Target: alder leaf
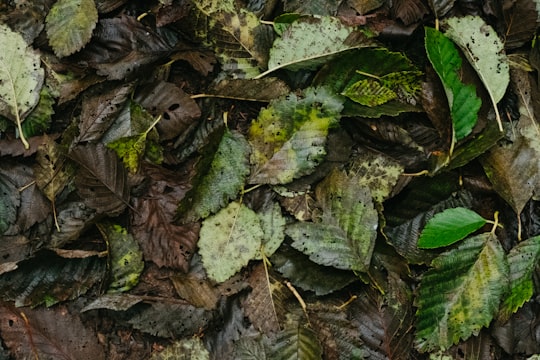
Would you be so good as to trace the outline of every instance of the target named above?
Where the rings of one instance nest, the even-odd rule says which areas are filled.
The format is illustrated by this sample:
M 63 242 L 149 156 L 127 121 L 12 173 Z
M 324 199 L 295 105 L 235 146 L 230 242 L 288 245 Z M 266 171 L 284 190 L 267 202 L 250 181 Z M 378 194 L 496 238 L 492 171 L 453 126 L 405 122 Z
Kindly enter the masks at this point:
M 497 104 L 503 97 L 510 81 L 509 66 L 507 58 L 504 52 L 504 45 L 493 28 L 489 25 L 479 16 L 466 16 L 461 18 L 453 17 L 448 19 L 444 22 L 448 27 L 444 34 L 460 47 L 468 61 L 474 68 L 485 86 L 493 106 L 500 131 L 503 131 L 501 118 L 498 109 Z
M 22 123 L 30 112 L 37 104 L 40 98 L 40 91 L 42 87 L 44 78 L 44 70 L 40 67 L 41 63 L 40 58 L 26 43 L 20 34 L 14 32 L 6 25 L 0 23 L 0 43 L 3 44 L 3 50 L 0 55 L 0 116 L 3 116 L 14 122 L 17 126 L 20 138 L 27 150 L 29 146 L 22 130 Z
M 428 57 L 430 61 L 442 82 L 450 108 L 455 137 L 455 140 L 458 141 L 469 135 L 476 124 L 478 119 L 478 112 L 481 106 L 481 100 L 477 97 L 475 88 L 471 85 L 466 85 L 462 83 L 458 75 L 461 70 L 462 61 L 457 50 L 451 41 L 439 31 L 425 26 L 425 45 Z
M 323 159 L 326 154 L 325 146 L 329 129 L 337 125 L 342 107 L 342 100 L 324 88 L 310 88 L 305 91 L 304 97 L 300 98 L 291 93 L 287 98 L 272 101 L 268 107 L 261 110 L 258 117 L 251 125 L 248 137 L 253 149 L 251 160 L 253 168 L 249 182 L 257 184 L 286 184 L 297 178 L 312 173 L 314 169 Z
M 482 328 L 488 326 L 499 308 L 499 304 L 508 287 L 508 265 L 504 251 L 497 238 L 488 232 L 465 240 L 456 248 L 442 254 L 432 261 L 430 270 L 425 273 L 421 279 L 417 302 L 416 344 L 419 351 L 431 351 L 439 349 L 445 350 L 460 340 L 464 340 L 473 335 L 477 335 Z
M 9 227 L 16 222 L 17 218 L 18 210 L 21 201 L 19 192 L 17 188 L 13 182 L 4 173 L 0 172 L 0 235 L 4 234 Z
M 322 214 L 319 222 L 310 223 L 306 222 L 299 222 L 291 224 L 286 228 L 286 232 L 293 240 L 292 246 L 309 256 L 311 260 L 321 265 L 332 266 L 338 269 L 360 271 L 366 271 L 371 261 L 371 256 L 375 245 L 378 223 L 378 216 L 368 189 L 358 187 L 359 179 L 354 176 L 349 176 L 335 168 L 316 188 L 317 198 L 322 209 Z
M 502 321 L 507 321 L 513 313 L 523 306 L 526 301 L 530 300 L 534 293 L 533 273 L 538 265 L 540 258 L 540 235 L 521 242 L 510 250 L 508 255 L 509 271 L 510 292 L 501 304 L 500 315 Z
M 98 13 L 94 0 L 57 0 L 49 12 L 46 19 L 46 29 L 49 43 L 58 57 L 64 57 L 72 54 L 79 50 L 89 42 L 98 20 Z
M 264 234 L 260 223 L 260 219 L 254 211 L 237 202 L 232 202 L 225 208 L 220 211 L 216 214 L 204 220 L 200 232 L 200 236 L 198 244 L 203 263 L 209 277 L 213 280 L 219 282 L 223 282 L 235 274 L 251 260 L 255 258 L 260 248 Z
M 447 209 L 437 214 L 430 219 L 424 228 L 418 240 L 418 248 L 435 248 L 447 246 L 463 239 L 486 224 L 486 220 L 474 211 L 461 207 Z
M 259 211 L 258 214 L 264 235 L 260 252 L 256 258 L 261 259 L 272 256 L 282 243 L 285 237 L 284 230 L 285 230 L 286 220 L 282 215 L 281 208 L 278 203 L 270 203 Z
M 268 70 L 258 76 L 259 78 L 279 69 L 285 68 L 294 71 L 305 69 L 313 70 L 328 61 L 336 55 L 355 48 L 373 46 L 374 44 L 368 37 L 360 33 L 355 32 L 355 28 L 345 25 L 336 17 L 307 17 L 300 18 L 287 27 L 282 36 L 276 39 L 270 51 L 270 57 L 268 63 Z
M 178 212 L 178 217 L 181 222 L 185 223 L 194 222 L 201 218 L 205 218 L 211 214 L 216 212 L 237 196 L 239 192 L 242 188 L 245 180 L 249 173 L 249 166 L 248 161 L 250 150 L 249 144 L 243 136 L 238 132 L 226 130 L 220 142 L 217 150 L 208 169 L 200 181 L 186 196 L 179 205 Z
M 100 144 L 87 144 L 75 146 L 69 155 L 80 167 L 79 171 L 76 173 L 75 182 L 78 192 L 88 206 L 98 211 L 98 213 L 103 213 L 112 215 L 121 213 L 128 203 L 129 193 L 129 188 L 125 169 L 113 151 Z
M 108 247 L 111 280 L 107 292 L 112 293 L 124 292 L 129 290 L 137 284 L 140 276 L 144 268 L 144 263 L 142 259 L 142 254 L 136 241 L 131 234 L 128 234 L 126 229 L 116 224 L 106 222 L 97 224 L 99 229 L 107 243 Z

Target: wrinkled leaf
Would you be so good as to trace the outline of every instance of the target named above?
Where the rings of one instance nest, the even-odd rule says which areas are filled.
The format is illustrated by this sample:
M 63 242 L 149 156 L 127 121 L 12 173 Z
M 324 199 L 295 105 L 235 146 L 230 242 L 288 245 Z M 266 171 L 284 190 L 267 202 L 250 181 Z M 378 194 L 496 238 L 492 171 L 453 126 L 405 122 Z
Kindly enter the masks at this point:
M 18 190 L 13 182 L 4 174 L 0 172 L 0 235 L 4 233 L 10 226 L 10 225 L 14 224 L 17 218 L 17 210 L 20 205 L 20 195 Z
M 12 356 L 21 359 L 37 358 L 42 359 L 76 359 L 91 358 L 97 360 L 102 360 L 106 359 L 105 349 L 99 341 L 95 330 L 82 322 L 80 318 L 66 307 L 62 306 L 52 309 L 39 308 L 35 309 L 18 309 L 3 302 L 0 306 L 0 329 L 3 341 L 11 352 Z
M 466 16 L 461 18 L 452 17 L 446 20 L 447 29 L 445 35 L 451 39 L 461 48 L 469 63 L 473 66 L 486 88 L 494 108 L 501 132 L 503 130 L 497 104 L 504 96 L 510 80 L 508 60 L 504 51 L 504 46 L 498 35 L 492 27 L 484 22 L 482 18 L 478 16 Z
M 427 27 L 425 29 L 425 45 L 429 60 L 440 78 L 444 87 L 448 102 L 451 110 L 451 114 L 456 141 L 468 136 L 476 124 L 478 119 L 478 112 L 482 102 L 476 95 L 476 89 L 471 85 L 467 85 L 463 84 L 458 75 L 461 69 L 462 61 L 457 50 L 451 41 L 445 35 L 434 29 Z
M 509 251 L 508 255 L 510 288 L 510 294 L 504 300 L 501 306 L 500 315 L 503 321 L 507 320 L 515 312 L 527 301 L 531 298 L 534 292 L 533 276 L 533 272 L 538 264 L 540 257 L 540 237 L 537 236 L 521 242 Z
M 81 308 L 81 313 L 84 312 L 97 309 L 107 309 L 117 311 L 125 311 L 144 300 L 142 297 L 126 294 L 104 294 L 93 301 L 82 309 Z
M 140 276 L 144 268 L 144 263 L 142 260 L 142 254 L 137 243 L 131 234 L 127 233 L 127 230 L 118 225 L 107 223 L 101 223 L 97 225 L 108 245 L 109 258 L 111 278 L 107 292 L 112 293 L 124 292 L 129 290 L 137 284 Z
M 69 155 L 80 167 L 75 178 L 75 182 L 77 186 L 77 190 L 87 205 L 100 213 L 117 214 L 123 211 L 128 202 L 129 190 L 125 168 L 116 156 L 114 152 L 101 145 L 88 144 L 75 147 Z
M 216 152 L 208 169 L 202 169 L 206 172 L 200 181 L 186 196 L 179 205 L 178 216 L 181 222 L 185 223 L 194 222 L 201 218 L 205 218 L 211 214 L 216 212 L 236 197 L 242 188 L 245 180 L 249 173 L 249 166 L 248 162 L 250 150 L 249 144 L 244 137 L 240 133 L 227 130 L 223 135 Z
M 260 75 L 262 76 L 279 69 L 284 68 L 294 71 L 302 69 L 308 69 L 312 70 L 326 62 L 333 56 L 354 48 L 372 46 L 372 42 L 364 35 L 354 34 L 354 27 L 349 27 L 345 25 L 338 19 L 334 17 L 301 17 L 289 26 L 284 32 L 281 37 L 275 40 L 270 52 L 270 57 L 268 63 L 268 71 Z M 359 39 L 352 40 L 355 35 L 359 36 Z
M 179 274 L 172 277 L 171 278 L 176 291 L 179 296 L 187 301 L 194 306 L 208 310 L 214 310 L 217 306 L 218 302 L 220 298 L 218 289 L 212 285 L 211 281 L 207 280 L 197 274 L 191 272 L 187 274 Z
M 28 47 L 21 35 L 13 31 L 6 25 L 0 24 L 0 43 L 4 45 L 4 50 L 0 56 L 0 115 L 8 118 L 16 124 L 22 141 L 27 149 L 29 146 L 26 140 L 22 135 L 22 130 L 21 125 L 30 111 L 36 106 L 40 98 L 40 90 L 43 84 L 44 76 L 44 72 L 40 65 L 40 58 L 32 49 Z
M 198 337 L 194 337 L 190 339 L 185 339 L 178 341 L 173 344 L 166 347 L 163 351 L 159 352 L 155 352 L 150 358 L 150 360 L 168 360 L 172 359 L 181 360 L 210 360 L 210 355 L 208 351 L 204 346 L 202 340 Z
M 70 179 L 70 172 L 63 168 L 65 159 L 58 146 L 55 141 L 45 136 L 43 144 L 38 149 L 36 159 L 37 163 L 34 169 L 34 173 L 36 178 L 36 182 L 38 186 L 48 199 L 54 204 L 56 197 L 66 186 Z
M 478 333 L 482 327 L 487 327 L 498 310 L 500 301 L 507 289 L 508 266 L 503 249 L 495 236 L 489 233 L 485 233 L 468 239 L 458 247 L 442 254 L 431 262 L 432 268 L 423 275 L 417 300 L 418 304 L 416 328 L 416 339 L 418 349 L 422 351 L 432 351 L 436 349 L 448 349 L 451 345 Z
M 298 222 L 287 226 L 286 232 L 293 240 L 292 246 L 309 256 L 311 260 L 319 264 L 345 270 L 366 271 L 370 262 L 373 249 L 375 244 L 376 230 L 378 226 L 378 218 L 368 189 L 358 187 L 358 179 L 354 176 L 348 176 L 343 172 L 334 169 L 317 187 L 317 198 L 322 209 L 321 222 Z
M 260 251 L 256 258 L 259 259 L 272 256 L 282 243 L 285 237 L 284 230 L 285 230 L 286 220 L 281 213 L 281 207 L 276 203 L 271 203 L 266 206 L 260 211 L 258 213 L 262 230 L 264 234 Z
M 213 87 L 209 89 L 208 93 L 213 96 L 234 99 L 250 101 L 254 101 L 269 102 L 275 99 L 280 98 L 288 94 L 291 91 L 285 82 L 277 78 L 270 78 L 256 79 L 226 79 L 221 81 Z
M 46 29 L 49 43 L 58 57 L 64 57 L 72 54 L 84 47 L 91 37 L 94 29 L 98 20 L 98 14 L 94 0 L 59 0 L 54 3 L 47 16 L 46 21 Z
M 277 338 L 273 344 L 270 353 L 271 359 L 280 360 L 298 360 L 302 359 L 309 360 L 322 359 L 322 349 L 315 332 L 306 326 L 300 321 L 290 320 L 282 331 L 278 334 Z
M 223 282 L 235 274 L 251 260 L 255 258 L 260 248 L 264 235 L 259 218 L 255 212 L 243 205 L 237 202 L 233 202 L 216 214 L 208 218 L 204 221 L 200 231 L 200 236 L 198 244 L 203 263 L 209 277 L 218 282 Z
M 293 94 L 284 99 L 271 102 L 269 107 L 261 110 L 257 119 L 251 125 L 249 132 L 249 140 L 253 148 L 251 161 L 254 166 L 249 183 L 286 184 L 294 179 L 311 173 L 322 160 L 326 154 L 325 146 L 329 129 L 337 124 L 342 106 L 341 100 L 328 92 L 325 88 L 314 89 L 309 88 L 302 99 Z
M 57 221 L 60 228 L 60 231 L 55 230 L 51 236 L 50 247 L 53 248 L 59 248 L 68 243 L 79 238 L 82 233 L 91 225 L 94 220 L 96 215 L 96 211 L 86 206 L 83 201 L 74 201 L 76 202 L 63 203 L 57 210 Z
M 435 248 L 447 246 L 463 239 L 486 224 L 486 220 L 474 211 L 462 207 L 443 210 L 444 211 L 433 216 L 427 223 L 419 237 L 418 244 L 418 248 Z
M 25 137 L 31 137 L 45 133 L 50 127 L 52 120 L 52 116 L 55 112 L 53 107 L 55 103 L 55 100 L 51 91 L 47 85 L 41 88 L 39 101 L 35 108 L 29 113 L 26 119 L 22 124 L 22 130 Z

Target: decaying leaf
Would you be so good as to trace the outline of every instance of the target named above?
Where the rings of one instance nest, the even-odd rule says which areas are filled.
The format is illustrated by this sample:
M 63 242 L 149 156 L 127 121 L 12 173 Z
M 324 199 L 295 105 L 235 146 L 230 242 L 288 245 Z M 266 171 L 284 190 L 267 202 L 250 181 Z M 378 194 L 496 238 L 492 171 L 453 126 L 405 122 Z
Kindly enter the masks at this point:
M 18 190 L 13 182 L 4 174 L 0 173 L 0 234 L 3 234 L 11 225 L 15 223 L 17 216 L 18 211 L 17 210 L 20 205 L 20 195 Z
M 301 320 L 289 319 L 284 329 L 278 334 L 277 338 L 270 351 L 271 358 L 287 360 L 298 359 L 308 359 L 313 360 L 322 358 L 322 348 L 316 336 L 315 332 L 305 325 Z
M 184 360 L 210 360 L 210 354 L 199 337 L 195 337 L 190 339 L 185 339 L 178 341 L 171 345 L 165 348 L 163 351 L 154 353 L 150 359 L 151 360 L 167 360 L 171 359 Z
M 95 2 L 91 0 L 59 0 L 54 3 L 47 16 L 46 21 L 46 29 L 49 42 L 58 58 L 70 55 L 81 49 L 89 41 L 98 20 L 98 13 L 96 7 Z

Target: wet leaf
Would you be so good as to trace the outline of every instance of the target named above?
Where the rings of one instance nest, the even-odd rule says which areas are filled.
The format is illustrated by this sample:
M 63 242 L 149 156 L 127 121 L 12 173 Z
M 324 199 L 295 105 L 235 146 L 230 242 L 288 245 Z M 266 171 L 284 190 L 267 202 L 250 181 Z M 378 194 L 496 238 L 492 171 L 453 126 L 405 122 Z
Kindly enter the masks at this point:
M 87 205 L 100 213 L 115 214 L 122 212 L 127 204 L 129 193 L 129 188 L 127 182 L 126 172 L 122 164 L 116 156 L 114 152 L 101 145 L 88 144 L 76 146 L 68 156 L 80 166 L 80 170 L 76 173 L 75 182 L 79 193 Z
M 504 45 L 506 49 L 514 49 L 521 46 L 533 38 L 539 21 L 538 10 L 538 1 L 530 0 L 512 2 L 511 6 L 507 6 L 503 7 L 503 16 L 506 27 L 504 34 Z
M 3 234 L 10 226 L 14 224 L 17 218 L 17 214 L 20 203 L 20 195 L 18 190 L 13 182 L 4 174 L 0 172 L 0 234 Z
M 255 258 L 260 248 L 264 235 L 259 218 L 255 212 L 243 205 L 237 202 L 232 202 L 228 206 L 204 221 L 200 232 L 200 236 L 198 244 L 203 263 L 209 277 L 217 282 L 223 282 L 235 274 L 251 260 Z
M 489 233 L 485 233 L 468 239 L 458 247 L 442 254 L 431 262 L 432 269 L 425 273 L 421 280 L 418 301 L 416 342 L 418 349 L 422 351 L 431 351 L 437 349 L 446 349 L 460 340 L 478 334 L 482 327 L 487 327 L 498 310 L 500 301 L 507 289 L 508 264 L 503 250 L 497 238 Z
M 317 199 L 322 209 L 321 222 L 298 222 L 287 226 L 286 232 L 293 240 L 293 247 L 308 255 L 311 260 L 319 264 L 345 270 L 366 271 L 370 262 L 373 249 L 375 244 L 376 230 L 378 226 L 378 218 L 368 189 L 358 187 L 358 178 L 348 175 L 335 169 L 317 186 Z
M 94 329 L 83 324 L 80 318 L 66 307 L 62 306 L 52 309 L 18 309 L 4 302 L 0 306 L 0 330 L 3 340 L 13 356 L 17 358 L 64 359 L 77 359 L 90 357 L 97 360 L 102 360 L 106 358 L 105 351 Z
M 249 173 L 249 166 L 248 161 L 250 150 L 248 143 L 240 133 L 226 130 L 221 140 L 210 164 L 209 169 L 204 169 L 205 173 L 197 186 L 192 189 L 180 203 L 178 211 L 178 217 L 182 223 L 187 223 L 196 221 L 201 218 L 205 218 L 211 214 L 215 213 L 236 197 L 242 188 L 245 180 Z
M 455 139 L 459 140 L 470 134 L 478 119 L 478 112 L 482 102 L 476 95 L 476 89 L 471 85 L 467 85 L 463 84 L 458 75 L 461 69 L 462 61 L 457 50 L 449 39 L 437 30 L 426 27 L 425 30 L 426 37 L 425 44 L 429 60 L 442 81 L 451 111 L 451 115 L 454 129 Z
M 460 18 L 449 18 L 446 22 L 447 28 L 445 35 L 455 42 L 460 47 L 468 61 L 473 66 L 486 88 L 493 106 L 500 129 L 502 131 L 502 121 L 499 114 L 497 104 L 504 96 L 510 80 L 508 60 L 504 51 L 504 45 L 493 28 L 484 22 L 483 18 L 476 16 L 467 16 Z
M 46 21 L 46 29 L 49 43 L 58 57 L 62 57 L 70 55 L 78 51 L 88 43 L 98 20 L 98 13 L 96 7 L 95 2 L 91 0 L 59 0 L 54 3 L 47 16 Z
M 21 126 L 28 114 L 38 104 L 40 91 L 43 84 L 44 76 L 44 72 L 40 65 L 40 58 L 32 49 L 28 47 L 21 35 L 13 31 L 6 25 L 0 24 L 0 42 L 4 45 L 5 49 L 0 56 L 0 115 L 6 117 L 17 125 L 20 137 L 22 132 Z M 27 150 L 29 145 L 23 136 L 21 139 Z
M 93 286 L 101 282 L 105 274 L 106 261 L 96 256 L 79 259 L 69 259 L 60 257 L 50 252 L 41 252 L 35 258 L 18 263 L 18 269 L 1 275 L 0 282 L 1 298 L 5 301 L 14 301 L 16 306 L 36 306 L 43 304 L 50 306 L 59 302 L 77 298 L 89 290 Z
M 332 17 L 301 17 L 290 25 L 280 38 L 276 39 L 270 51 L 270 58 L 268 62 L 268 70 L 260 75 L 265 75 L 276 70 L 284 68 L 294 71 L 302 69 L 308 69 L 313 70 L 327 61 L 333 56 L 355 48 L 372 46 L 374 44 L 366 37 L 360 36 L 360 40 L 351 42 L 350 37 L 354 31 L 354 27 L 349 27 L 340 22 L 339 19 Z
M 142 260 L 142 254 L 137 243 L 131 234 L 127 233 L 127 230 L 118 225 L 110 223 L 99 223 L 98 227 L 107 243 L 108 247 L 111 280 L 107 292 L 112 293 L 124 292 L 129 290 L 137 284 L 140 276 L 144 268 L 144 263 Z
M 486 220 L 474 211 L 462 207 L 458 207 L 445 210 L 432 217 L 427 223 L 419 237 L 418 244 L 418 248 L 435 248 L 447 246 L 463 239 L 486 224 Z
M 289 183 L 294 179 L 311 173 L 322 160 L 326 154 L 325 146 L 329 129 L 337 124 L 342 107 L 340 99 L 330 93 L 324 88 L 315 89 L 309 88 L 302 99 L 293 94 L 284 99 L 273 101 L 268 108 L 262 109 L 256 121 L 252 123 L 249 132 L 249 140 L 253 148 L 251 161 L 254 166 L 249 183 L 281 184 Z
M 534 291 L 534 287 L 532 278 L 533 272 L 540 258 L 540 237 L 537 236 L 521 242 L 509 251 L 508 255 L 510 288 L 510 294 L 506 297 L 501 305 L 500 316 L 504 322 L 508 320 L 512 314 L 516 312 L 527 301 L 533 296 Z

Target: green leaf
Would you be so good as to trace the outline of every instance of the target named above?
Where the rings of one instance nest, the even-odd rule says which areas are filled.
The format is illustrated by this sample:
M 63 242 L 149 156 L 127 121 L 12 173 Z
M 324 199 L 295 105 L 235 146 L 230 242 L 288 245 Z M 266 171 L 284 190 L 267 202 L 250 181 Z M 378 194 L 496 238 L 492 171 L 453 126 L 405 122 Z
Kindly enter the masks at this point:
M 496 104 L 503 98 L 510 80 L 509 67 L 508 60 L 504 51 L 504 45 L 493 28 L 484 21 L 480 16 L 470 16 L 460 17 L 462 18 L 453 17 L 446 20 L 445 24 L 449 27 L 444 34 L 460 47 L 468 61 L 473 66 L 486 88 L 495 111 L 500 131 L 503 130 L 499 112 Z
M 270 358 L 274 360 L 318 360 L 322 359 L 322 348 L 315 332 L 303 324 L 302 321 L 298 321 L 290 320 L 283 330 L 278 335 L 270 350 L 271 355 Z
M 47 130 L 48 130 L 52 120 L 52 116 L 54 113 L 53 105 L 55 105 L 55 100 L 49 88 L 45 86 L 41 88 L 39 102 L 22 124 L 22 130 L 25 137 L 30 137 L 42 134 Z
M 356 28 L 345 25 L 336 17 L 307 17 L 301 17 L 286 28 L 281 37 L 275 40 L 273 46 L 270 50 L 270 57 L 268 63 L 268 70 L 257 77 L 261 77 L 269 73 L 282 68 L 294 71 L 305 69 L 312 70 L 325 63 L 332 57 L 336 55 L 355 48 L 372 46 L 373 42 L 366 37 L 368 36 L 360 37 L 360 41 L 351 41 L 351 37 Z
M 377 232 L 378 216 L 373 204 L 369 189 L 358 187 L 359 178 L 344 173 L 335 169 L 319 184 L 316 190 L 318 200 L 323 212 L 319 222 L 315 223 L 301 222 L 293 223 L 287 227 L 286 232 L 293 240 L 292 246 L 309 256 L 311 260 L 319 264 L 345 270 L 366 271 L 369 266 Z
M 501 306 L 500 314 L 504 322 L 527 301 L 531 298 L 534 292 L 533 273 L 538 265 L 540 258 L 540 235 L 521 242 L 518 245 L 511 249 L 508 255 L 508 261 L 510 269 L 509 277 L 510 283 L 510 294 L 504 300 Z
M 447 209 L 442 212 L 437 214 L 430 219 L 423 230 L 418 240 L 418 248 L 437 248 L 447 246 L 463 239 L 486 224 L 486 220 L 475 212 L 466 208 L 460 207 Z
M 107 223 L 102 223 L 97 226 L 106 240 L 108 245 L 111 280 L 107 293 L 113 293 L 124 292 L 129 290 L 137 284 L 140 276 L 144 268 L 144 262 L 142 258 L 142 253 L 137 242 L 130 233 L 129 235 L 126 229 L 118 225 Z
M 372 107 L 383 104 L 396 98 L 397 94 L 389 88 L 383 85 L 379 81 L 372 79 L 363 79 L 347 87 L 342 93 L 342 95 L 346 96 L 352 100 L 366 106 Z
M 58 57 L 64 57 L 72 54 L 84 47 L 90 40 L 94 29 L 98 20 L 98 12 L 94 0 L 58 0 L 53 6 L 49 12 L 46 19 L 46 29 L 49 43 Z
M 226 130 L 220 142 L 217 150 L 210 165 L 208 172 L 203 176 L 199 184 L 194 187 L 186 196 L 179 205 L 178 216 L 181 222 L 186 223 L 196 221 L 201 218 L 205 218 L 211 214 L 216 212 L 237 196 L 239 192 L 242 188 L 245 180 L 249 173 L 249 158 L 250 148 L 249 144 L 243 136 L 238 132 Z
M 331 94 L 324 88 L 308 88 L 303 98 L 299 98 L 293 93 L 286 98 L 271 102 L 269 107 L 261 110 L 257 119 L 253 121 L 249 130 L 249 140 L 253 149 L 251 160 L 254 168 L 248 182 L 258 184 L 286 184 L 299 177 L 310 174 L 323 159 L 326 154 L 325 146 L 329 128 L 337 125 L 342 105 L 342 100 L 336 96 Z
M 478 334 L 482 327 L 487 327 L 498 310 L 500 302 L 507 289 L 508 266 L 503 249 L 495 236 L 489 233 L 485 233 L 468 239 L 462 243 L 457 248 L 444 253 L 431 262 L 432 269 L 423 274 L 418 294 L 416 331 L 416 345 L 420 351 L 432 351 L 438 349 L 445 350 L 457 342 Z
M 20 34 L 14 32 L 6 25 L 0 23 L 0 42 L 3 46 L 3 50 L 0 54 L 0 116 L 6 117 L 17 125 L 20 138 L 27 149 L 29 146 L 22 129 L 22 123 L 25 119 L 30 111 L 36 106 L 40 98 L 40 89 L 42 88 L 44 77 L 44 70 L 40 67 L 41 63 L 40 58 L 26 43 Z
M 204 345 L 200 337 L 193 337 L 180 340 L 168 346 L 160 352 L 154 352 L 150 358 L 150 360 L 170 360 L 174 359 L 179 360 L 210 360 L 210 354 Z
M 17 210 L 20 205 L 20 194 L 16 186 L 4 173 L 0 173 L 0 235 L 6 232 L 10 225 L 14 224 L 17 219 L 18 210 Z
M 476 124 L 478 119 L 478 112 L 481 106 L 481 100 L 477 97 L 475 88 L 471 85 L 466 85 L 462 83 L 458 75 L 461 70 L 462 60 L 457 50 L 450 39 L 434 28 L 425 27 L 425 45 L 428 57 L 430 61 L 442 82 L 450 108 L 456 141 L 460 140 L 467 136 L 472 130 Z
M 285 230 L 286 221 L 281 212 L 281 206 L 277 203 L 270 203 L 269 205 L 264 207 L 258 214 L 264 235 L 262 242 L 262 246 L 259 253 L 256 258 L 258 259 L 262 259 L 264 254 L 265 258 L 272 256 L 282 243 L 285 237 L 284 229 Z
M 200 236 L 198 244 L 203 263 L 209 277 L 218 282 L 223 282 L 231 277 L 243 267 L 251 260 L 255 258 L 260 248 L 264 234 L 260 223 L 260 219 L 254 211 L 237 202 L 233 202 L 223 209 L 215 215 L 204 220 L 200 232 Z

